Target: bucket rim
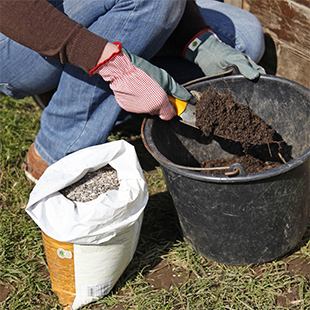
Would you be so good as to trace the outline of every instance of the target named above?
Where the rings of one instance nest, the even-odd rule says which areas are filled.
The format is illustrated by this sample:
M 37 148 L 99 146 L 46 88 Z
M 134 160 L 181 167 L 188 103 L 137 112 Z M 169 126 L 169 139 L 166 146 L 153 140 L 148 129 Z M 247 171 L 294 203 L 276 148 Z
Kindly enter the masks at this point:
M 258 78 L 254 80 L 250 80 L 246 79 L 243 75 L 239 74 L 235 75 L 233 75 L 217 77 L 209 77 L 205 76 L 205 77 L 190 81 L 188 83 L 182 84 L 182 86 L 184 85 L 189 91 L 194 86 L 202 83 L 209 82 L 213 82 L 227 80 L 225 81 L 234 80 L 241 80 L 243 79 L 249 81 L 253 83 L 257 83 L 260 80 L 264 80 L 281 81 L 281 82 L 291 86 L 292 87 L 297 88 L 302 92 L 306 92 L 304 93 L 310 94 L 310 89 L 309 89 L 302 85 L 296 82 L 283 77 L 267 74 L 260 75 L 259 78 Z

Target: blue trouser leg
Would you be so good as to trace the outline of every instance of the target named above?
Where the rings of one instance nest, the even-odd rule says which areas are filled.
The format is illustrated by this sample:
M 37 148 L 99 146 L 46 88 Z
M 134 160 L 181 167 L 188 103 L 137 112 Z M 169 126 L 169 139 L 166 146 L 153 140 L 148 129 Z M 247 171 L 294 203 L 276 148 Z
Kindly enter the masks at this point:
M 51 100 L 47 108 L 43 111 L 41 119 L 41 127 L 35 141 L 35 146 L 41 156 L 47 163 L 51 164 L 66 155 L 83 148 L 105 142 L 122 109 L 117 104 L 108 84 L 98 76 L 90 77 L 85 71 L 68 64 L 62 65 L 57 61 L 46 59 L 34 52 L 19 45 L 1 35 L 0 42 L 4 43 L 0 48 L 6 50 L 8 56 L 11 52 L 9 45 L 14 46 L 14 55 L 10 55 L 10 60 L 16 63 L 13 73 L 9 77 L 6 73 L 0 74 L 0 82 L 3 92 L 20 98 L 24 96 L 42 92 L 57 86 L 57 90 Z M 107 0 L 103 1 L 93 0 L 84 1 L 67 0 L 63 1 L 49 1 L 55 6 L 76 21 L 81 23 L 91 31 L 111 41 L 120 41 L 126 49 L 149 60 L 162 46 L 176 26 L 183 13 L 185 5 L 185 0 L 172 1 L 126 0 Z M 9 59 L 1 55 L 1 66 Z M 24 53 L 24 62 L 20 62 L 20 57 Z M 35 74 L 31 69 L 35 68 Z
M 57 90 L 47 108 L 43 111 L 41 121 L 41 128 L 35 141 L 35 145 L 42 158 L 51 163 L 68 154 L 83 148 L 105 142 L 118 117 L 122 110 L 116 102 L 108 83 L 104 82 L 100 76 L 90 77 L 83 71 L 70 65 L 65 65 Z M 123 46 L 132 52 L 147 59 L 153 56 L 163 44 L 178 22 L 184 9 L 184 1 L 171 2 L 136 0 L 105 1 L 102 8 L 102 1 L 91 3 L 87 2 L 87 7 L 91 6 L 86 13 L 90 16 L 90 22 L 85 16 L 85 12 L 83 7 L 76 6 L 76 1 L 66 0 L 63 7 L 65 12 L 71 18 L 81 23 L 91 31 L 106 38 L 111 42 L 116 41 L 122 42 Z M 167 19 L 172 8 L 176 13 L 174 18 Z

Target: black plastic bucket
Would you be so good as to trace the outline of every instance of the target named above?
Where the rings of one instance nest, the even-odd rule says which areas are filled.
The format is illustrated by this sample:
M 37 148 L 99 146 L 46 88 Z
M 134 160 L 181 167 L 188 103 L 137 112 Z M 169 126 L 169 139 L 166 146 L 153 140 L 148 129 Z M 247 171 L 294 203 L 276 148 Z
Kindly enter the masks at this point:
M 296 246 L 305 233 L 309 219 L 310 199 L 310 91 L 300 85 L 286 79 L 266 75 L 253 82 L 238 75 L 193 83 L 188 89 L 203 92 L 211 86 L 222 93 L 230 91 L 238 103 L 246 104 L 276 130 L 292 148 L 292 155 L 294 159 L 279 167 L 245 176 L 232 177 L 208 174 L 184 169 L 179 166 L 200 167 L 201 162 L 210 159 L 228 158 L 233 156 L 225 151 L 218 142 L 202 135 L 201 131 L 181 123 L 176 118 L 168 122 L 162 121 L 157 117 L 145 119 L 142 128 L 142 135 L 144 144 L 148 150 L 159 163 L 162 169 L 168 189 L 173 199 L 182 229 L 184 237 L 191 247 L 203 256 L 212 260 L 233 265 L 257 264 L 273 260 L 286 254 Z

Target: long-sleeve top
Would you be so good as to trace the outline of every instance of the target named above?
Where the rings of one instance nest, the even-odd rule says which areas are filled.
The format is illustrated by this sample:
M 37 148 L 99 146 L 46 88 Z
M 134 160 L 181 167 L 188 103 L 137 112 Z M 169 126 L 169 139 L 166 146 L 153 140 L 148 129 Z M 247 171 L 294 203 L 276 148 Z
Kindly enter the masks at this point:
M 88 72 L 95 67 L 105 45 L 107 40 L 93 33 L 58 10 L 51 4 L 44 0 L 0 0 L 0 32 L 15 41 L 45 56 L 59 59 L 63 64 L 68 63 L 79 67 Z M 187 0 L 185 11 L 181 20 L 173 34 L 174 38 L 177 38 L 178 44 L 185 47 L 189 40 L 200 31 L 208 28 L 194 0 Z

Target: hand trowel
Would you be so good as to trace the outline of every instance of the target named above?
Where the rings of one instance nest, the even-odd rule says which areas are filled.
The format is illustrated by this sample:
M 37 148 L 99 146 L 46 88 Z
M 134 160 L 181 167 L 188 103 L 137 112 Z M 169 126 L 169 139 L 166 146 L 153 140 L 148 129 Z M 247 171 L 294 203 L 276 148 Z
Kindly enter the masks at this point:
M 173 105 L 175 109 L 177 114 L 180 118 L 180 121 L 187 125 L 200 129 L 196 125 L 196 117 L 195 106 L 197 102 L 196 98 L 198 99 L 202 95 L 200 92 L 191 90 L 192 98 L 188 101 L 184 101 L 176 98 L 168 94 L 169 100 Z M 185 87 L 188 86 L 194 82 L 202 81 L 231 74 L 239 74 L 238 67 L 234 65 L 230 65 L 225 68 L 225 71 L 211 76 L 205 76 L 181 85 Z
M 193 97 L 188 101 L 184 101 L 168 95 L 170 101 L 173 105 L 175 109 L 176 113 L 181 119 L 180 121 L 187 125 L 189 125 L 193 127 L 198 128 L 196 125 L 196 116 L 195 105 L 197 102 Z

